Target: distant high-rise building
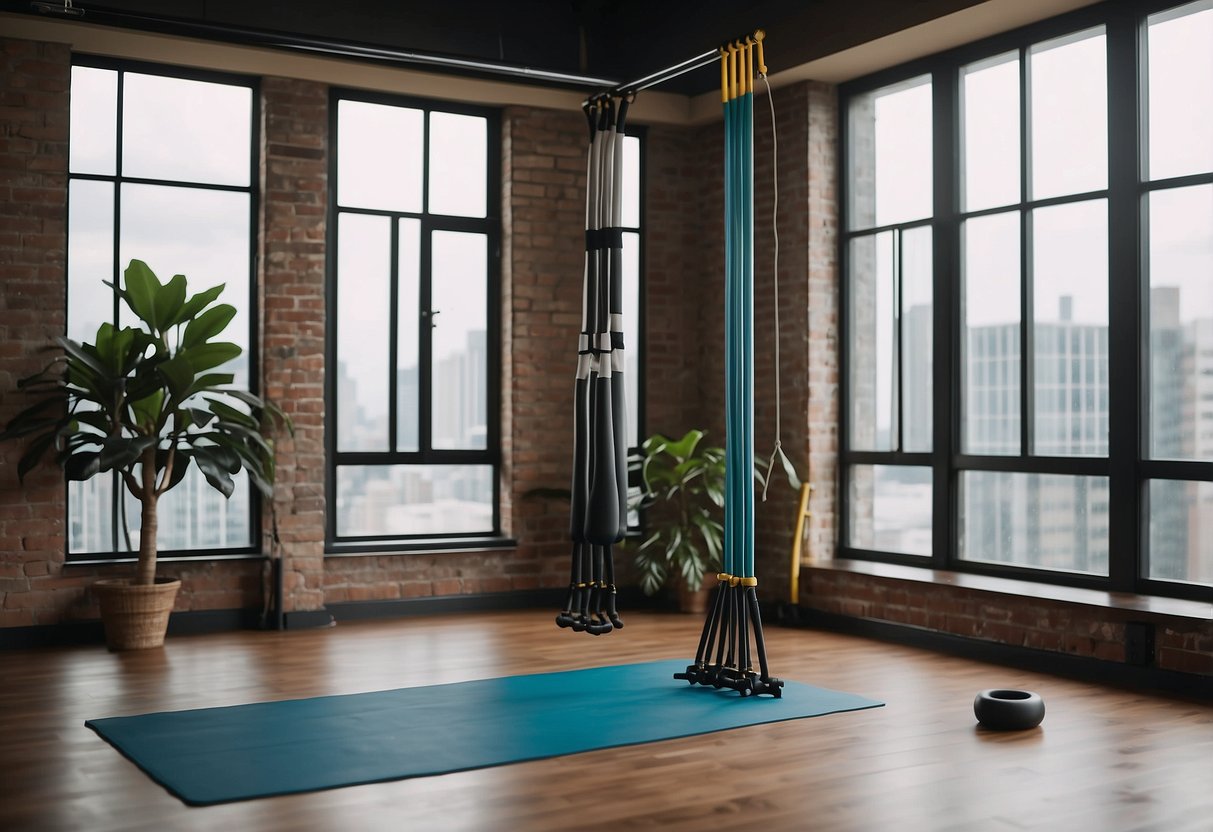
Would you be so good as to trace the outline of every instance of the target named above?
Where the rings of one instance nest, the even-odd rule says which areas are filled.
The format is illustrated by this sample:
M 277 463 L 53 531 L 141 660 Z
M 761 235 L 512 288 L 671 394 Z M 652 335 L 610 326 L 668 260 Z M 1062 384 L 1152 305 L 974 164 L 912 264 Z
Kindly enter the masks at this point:
M 963 555 L 969 559 L 1093 573 L 1106 572 L 1108 560 L 1108 482 L 1106 478 L 975 471 L 962 474 Z M 1033 324 L 1034 368 L 1032 455 L 1107 455 L 1109 414 L 1108 326 L 1073 322 L 1071 297 L 1060 299 L 1058 321 L 1038 321 Z M 966 453 L 989 455 L 1018 455 L 1021 447 L 1020 384 L 1020 324 L 1008 323 L 967 329 L 965 411 Z

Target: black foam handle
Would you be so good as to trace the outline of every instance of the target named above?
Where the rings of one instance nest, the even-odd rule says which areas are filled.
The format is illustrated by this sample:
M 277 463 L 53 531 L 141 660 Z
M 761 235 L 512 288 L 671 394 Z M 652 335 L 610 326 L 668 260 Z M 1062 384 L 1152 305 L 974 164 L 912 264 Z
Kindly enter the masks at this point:
M 620 523 L 612 417 L 611 379 L 598 377 L 591 381 L 594 385 L 590 463 L 590 480 L 586 522 L 586 540 L 599 546 L 616 542 Z
M 578 378 L 575 385 L 574 452 L 570 507 L 570 537 L 576 543 L 585 543 L 585 526 L 586 510 L 589 497 L 588 462 L 589 423 L 588 380 Z
M 623 374 L 616 373 L 611 376 L 612 396 L 612 420 L 614 460 L 618 514 L 618 525 L 614 542 L 622 541 L 626 536 L 628 528 L 628 514 L 627 509 L 628 497 L 627 430 L 626 389 Z

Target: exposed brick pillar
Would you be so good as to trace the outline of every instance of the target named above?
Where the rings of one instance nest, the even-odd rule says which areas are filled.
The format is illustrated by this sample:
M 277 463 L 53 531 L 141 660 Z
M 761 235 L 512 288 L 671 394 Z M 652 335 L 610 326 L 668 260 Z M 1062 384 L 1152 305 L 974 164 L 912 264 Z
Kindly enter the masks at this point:
M 267 77 L 262 81 L 263 173 L 261 286 L 263 315 L 262 354 L 265 392 L 293 421 L 294 437 L 279 437 L 277 480 L 273 504 L 282 545 L 286 612 L 322 609 L 324 602 L 325 455 L 324 450 L 325 263 L 328 156 L 328 86 L 319 83 Z
M 509 454 L 504 475 L 502 513 L 509 509 L 509 528 L 520 546 L 496 571 L 510 578 L 513 589 L 564 585 L 568 579 L 568 504 L 564 501 L 523 498 L 528 490 L 539 487 L 567 487 L 571 471 L 573 392 L 577 334 L 580 330 L 584 252 L 586 129 L 583 113 L 512 107 L 503 112 L 503 239 L 507 241 L 502 261 L 506 321 L 502 327 L 510 341 L 503 363 L 503 392 L 509 416 L 503 420 L 503 443 Z
M 711 232 L 699 222 L 706 213 L 720 213 L 700 203 L 699 185 L 703 172 L 695 167 L 695 131 L 688 128 L 651 127 L 647 134 L 645 148 L 645 278 L 646 422 L 641 431 L 648 435 L 657 432 L 676 438 L 692 428 L 703 427 L 696 368 L 702 359 L 702 347 L 698 332 L 700 295 L 704 278 L 695 255 L 704 235 Z M 720 443 L 724 437 L 713 435 L 708 440 Z
M 66 179 L 70 72 L 70 52 L 66 45 L 0 38 L 0 313 L 0 424 L 4 424 L 30 401 L 14 392 L 17 380 L 40 370 L 52 356 L 45 348 L 65 330 Z M 82 586 L 66 586 L 63 579 L 65 491 L 62 475 L 54 465 L 40 466 L 19 485 L 15 470 L 25 445 L 11 442 L 0 445 L 0 628 L 58 621 L 83 593 Z
M 837 544 L 839 384 L 839 334 L 838 315 L 841 278 L 837 263 L 839 202 L 837 159 L 838 127 L 837 88 L 823 83 L 806 84 L 808 137 L 808 306 L 807 310 L 808 354 L 804 365 L 808 370 L 808 476 L 815 488 L 809 505 L 813 516 L 808 525 L 807 553 L 817 559 L 832 557 Z M 785 374 L 796 370 L 785 365 Z

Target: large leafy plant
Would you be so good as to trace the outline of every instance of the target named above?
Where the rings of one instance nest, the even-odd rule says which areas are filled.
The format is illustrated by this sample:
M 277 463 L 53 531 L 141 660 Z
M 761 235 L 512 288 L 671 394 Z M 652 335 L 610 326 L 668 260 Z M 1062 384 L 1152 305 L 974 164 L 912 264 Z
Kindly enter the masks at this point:
M 249 392 L 233 388 L 234 374 L 215 370 L 242 354 L 237 344 L 216 340 L 237 313 L 232 305 L 215 303 L 224 286 L 220 285 L 189 296 L 186 276 L 177 274 L 163 285 L 146 263 L 133 259 L 124 273 L 124 286 L 110 285 L 141 324 L 137 328 L 101 324 L 93 343 L 55 338 L 62 351 L 42 372 L 18 382 L 18 387 L 38 400 L 11 420 L 0 439 L 30 438 L 17 468 L 22 479 L 50 450 L 70 480 L 85 480 L 103 472 L 118 471 L 129 493 L 142 504 L 136 584 L 153 584 L 156 570 L 157 505 L 161 496 L 183 480 L 191 464 L 196 465 L 210 485 L 229 498 L 234 489 L 233 475 L 243 469 L 260 492 L 270 496 L 275 470 L 271 434 L 275 423 L 290 427 L 281 410 Z
M 646 515 L 647 537 L 637 548 L 635 560 L 643 592 L 653 594 L 673 575 L 679 575 L 689 589 L 699 590 L 706 576 L 721 569 L 724 531 L 719 515 L 724 503 L 725 449 L 703 444 L 704 432 L 693 429 L 676 441 L 657 433 L 645 440 L 633 460 L 640 468 L 642 487 L 635 506 L 650 509 Z

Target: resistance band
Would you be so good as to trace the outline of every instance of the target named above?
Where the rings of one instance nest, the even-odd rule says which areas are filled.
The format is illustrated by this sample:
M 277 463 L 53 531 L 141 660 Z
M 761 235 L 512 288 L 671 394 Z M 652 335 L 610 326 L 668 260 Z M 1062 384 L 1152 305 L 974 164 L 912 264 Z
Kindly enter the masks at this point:
M 743 695 L 767 694 L 780 698 L 783 682 L 769 675 L 756 588 L 754 557 L 754 514 L 753 231 L 753 86 L 755 71 L 765 78 L 766 72 L 762 42 L 765 34 L 760 30 L 752 36 L 721 48 L 721 93 L 724 112 L 725 146 L 725 300 L 726 478 L 724 571 L 718 575 L 718 586 L 700 638 L 695 663 L 674 676 L 696 684 L 736 690 Z M 753 654 L 757 653 L 758 671 L 753 666 Z

